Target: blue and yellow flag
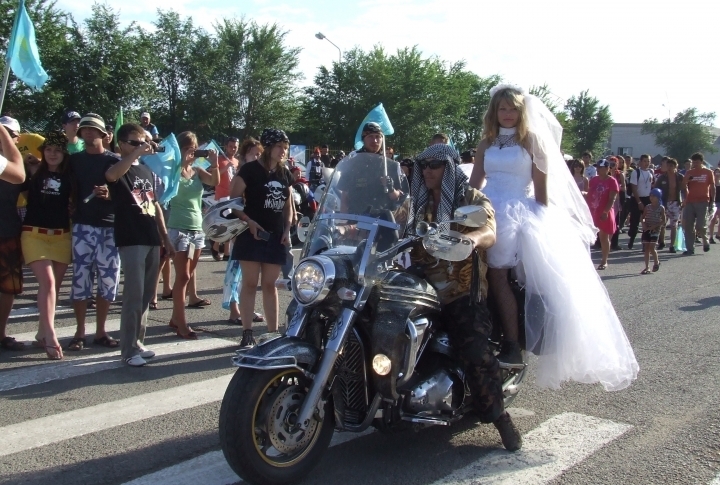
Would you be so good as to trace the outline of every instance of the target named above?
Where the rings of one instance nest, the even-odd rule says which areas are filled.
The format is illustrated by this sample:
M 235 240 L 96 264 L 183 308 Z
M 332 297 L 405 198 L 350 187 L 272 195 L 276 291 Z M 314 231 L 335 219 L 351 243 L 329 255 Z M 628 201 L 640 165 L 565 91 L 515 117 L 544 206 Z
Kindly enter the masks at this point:
M 7 53 L 7 60 L 15 76 L 32 88 L 39 91 L 48 79 L 48 75 L 41 65 L 35 35 L 34 27 L 28 14 L 24 4 L 24 0 L 21 0 L 15 19 Z
M 158 202 L 164 206 L 177 194 L 181 175 L 181 151 L 174 135 L 172 133 L 159 144 L 165 148 L 165 152 L 158 153 L 141 157 L 141 161 L 162 180 L 165 190 L 163 195 Z
M 387 136 L 394 134 L 394 129 L 384 108 L 382 103 L 380 103 L 372 110 L 371 110 L 362 122 L 356 133 L 354 148 L 358 150 L 363 147 L 362 136 L 362 130 L 366 123 L 373 122 L 379 124 L 384 135 Z

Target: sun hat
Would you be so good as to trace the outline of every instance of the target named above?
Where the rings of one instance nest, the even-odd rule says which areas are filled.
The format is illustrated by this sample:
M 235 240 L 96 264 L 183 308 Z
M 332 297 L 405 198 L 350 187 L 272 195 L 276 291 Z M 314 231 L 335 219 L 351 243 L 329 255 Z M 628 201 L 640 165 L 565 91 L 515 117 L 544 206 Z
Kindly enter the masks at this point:
M 103 135 L 107 135 L 104 119 L 100 115 L 93 113 L 87 113 L 81 120 L 79 125 L 78 132 L 79 134 L 83 128 L 95 128 L 100 131 Z

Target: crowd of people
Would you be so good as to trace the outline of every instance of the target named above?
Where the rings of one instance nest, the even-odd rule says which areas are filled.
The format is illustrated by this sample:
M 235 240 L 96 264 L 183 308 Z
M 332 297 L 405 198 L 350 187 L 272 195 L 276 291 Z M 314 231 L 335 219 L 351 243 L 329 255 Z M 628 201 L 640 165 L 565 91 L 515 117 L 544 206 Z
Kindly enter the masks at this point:
M 683 163 L 684 168 L 679 171 L 679 162 L 671 157 L 663 156 L 658 167 L 652 166 L 650 154 L 642 154 L 637 162 L 630 156 L 609 156 L 593 163 L 592 153 L 584 152 L 580 159 L 571 159 L 567 163 L 577 187 L 586 198 L 599 233 L 595 248 L 601 250 L 602 258 L 597 270 L 607 269 L 609 252 L 622 250 L 618 242 L 620 234 L 627 231 L 629 238 L 627 249 L 632 250 L 639 232 L 644 255 L 645 263 L 642 275 L 660 270 L 660 263 L 657 251 L 667 248 L 669 253 L 681 251 L 683 255 L 694 255 L 696 245 L 701 245 L 705 253 L 720 239 L 720 162 L 714 171 L 707 168 L 703 153 L 696 153 Z M 650 258 L 654 264 L 650 270 Z M 666 245 L 666 235 L 669 239 Z

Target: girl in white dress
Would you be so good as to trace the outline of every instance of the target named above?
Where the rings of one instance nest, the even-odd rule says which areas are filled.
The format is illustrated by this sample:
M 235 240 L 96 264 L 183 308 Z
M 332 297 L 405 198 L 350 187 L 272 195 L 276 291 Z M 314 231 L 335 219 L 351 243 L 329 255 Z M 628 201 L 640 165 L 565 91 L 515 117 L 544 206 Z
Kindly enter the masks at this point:
M 589 251 L 597 232 L 590 213 L 567 167 L 559 148 L 562 129 L 556 119 L 539 99 L 512 85 L 499 85 L 491 90 L 492 99 L 484 120 L 483 138 L 478 147 L 470 185 L 478 189 L 486 182 L 483 192 L 489 197 L 496 212 L 497 242 L 488 252 L 490 293 L 501 313 L 504 338 L 500 360 L 505 366 L 521 362 L 518 340 L 517 304 L 509 283 L 509 270 L 514 267 L 526 291 L 526 348 L 539 356 L 538 385 L 557 389 L 563 381 L 570 380 L 586 383 L 600 382 L 608 391 L 626 388 L 636 378 L 639 368 L 632 349 L 603 284 L 594 268 Z

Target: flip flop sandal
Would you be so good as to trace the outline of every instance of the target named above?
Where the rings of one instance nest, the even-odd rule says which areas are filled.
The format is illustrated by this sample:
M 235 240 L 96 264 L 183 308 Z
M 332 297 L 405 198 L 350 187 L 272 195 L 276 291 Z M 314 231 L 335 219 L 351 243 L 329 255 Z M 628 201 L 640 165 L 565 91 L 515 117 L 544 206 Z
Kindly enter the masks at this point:
M 607 266 L 606 264 L 602 264 L 597 267 L 597 270 L 604 270 L 608 267 Z
M 25 348 L 25 344 L 16 340 L 16 339 L 12 337 L 7 336 L 0 340 L 0 347 L 6 350 L 16 351 L 20 351 Z
M 197 333 L 192 330 L 191 329 L 187 335 L 182 335 L 178 330 L 177 335 L 177 337 L 182 339 L 191 340 L 197 340 L 198 338 Z
M 647 275 L 652 273 L 649 270 L 645 269 L 640 273 L 643 275 Z
M 84 349 L 87 345 L 86 339 L 84 338 L 79 338 L 75 337 L 70 341 L 66 347 L 66 350 L 71 351 L 79 351 Z
M 107 348 L 117 348 L 119 345 L 119 341 L 111 338 L 106 335 L 98 339 L 93 339 L 93 344 L 103 346 Z
M 258 313 L 254 313 L 253 322 L 258 323 L 263 322 L 265 321 L 264 316 Z
M 153 310 L 157 310 L 158 309 L 157 302 L 150 302 L 149 307 L 149 309 Z
M 172 293 L 166 295 L 164 294 L 161 295 L 161 299 L 165 300 L 169 300 L 173 298 L 173 297 Z
M 242 325 L 242 322 L 240 318 L 232 319 L 234 318 L 229 318 L 227 322 L 228 322 L 228 324 L 240 326 Z
M 206 299 L 202 299 L 192 304 L 188 304 L 188 308 L 200 308 L 211 305 L 210 301 Z
M 660 263 L 658 263 L 653 265 L 652 272 L 657 272 L 660 268 Z

